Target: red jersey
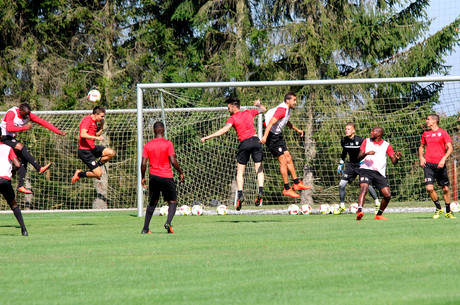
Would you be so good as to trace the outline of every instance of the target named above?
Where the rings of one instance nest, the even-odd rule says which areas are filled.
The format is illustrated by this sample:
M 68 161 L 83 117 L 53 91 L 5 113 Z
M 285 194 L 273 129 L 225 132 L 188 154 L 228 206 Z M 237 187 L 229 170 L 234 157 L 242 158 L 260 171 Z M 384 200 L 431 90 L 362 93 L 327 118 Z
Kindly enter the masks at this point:
M 169 156 L 175 155 L 174 148 L 172 142 L 163 138 L 155 138 L 145 144 L 143 151 L 142 158 L 148 158 L 150 166 L 149 173 L 156 176 L 167 178 L 173 178 L 173 174 L 171 168 Z
M 90 150 L 94 149 L 95 145 L 95 140 L 91 139 L 87 139 L 81 138 L 81 133 L 82 129 L 86 129 L 88 134 L 92 136 L 96 136 L 97 130 L 97 126 L 96 122 L 92 119 L 91 115 L 88 115 L 83 118 L 80 124 L 79 131 L 79 149 L 86 150 Z
M 258 109 L 252 109 L 250 110 L 240 111 L 234 114 L 227 120 L 226 124 L 232 124 L 235 129 L 237 133 L 237 136 L 240 141 L 250 138 L 256 135 L 256 132 L 254 126 L 254 117 L 260 113 Z
M 422 134 L 421 140 L 421 144 L 426 146 L 425 155 L 425 159 L 427 163 L 431 163 L 438 164 L 445 155 L 445 145 L 452 142 L 452 141 L 449 135 L 445 130 L 439 128 L 435 131 L 430 130 L 426 131 Z

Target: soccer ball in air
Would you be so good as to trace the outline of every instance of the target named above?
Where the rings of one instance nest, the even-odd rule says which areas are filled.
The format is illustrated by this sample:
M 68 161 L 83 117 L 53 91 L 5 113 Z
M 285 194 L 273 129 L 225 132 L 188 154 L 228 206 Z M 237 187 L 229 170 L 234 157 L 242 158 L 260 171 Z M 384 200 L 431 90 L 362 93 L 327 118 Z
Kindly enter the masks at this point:
M 299 212 L 299 206 L 295 204 L 290 204 L 292 205 L 289 205 L 288 209 L 288 213 L 291 215 L 297 215 Z
M 311 214 L 312 209 L 310 205 L 306 204 L 302 205 L 300 210 L 302 214 L 307 215 L 307 214 Z
M 217 214 L 220 215 L 226 215 L 228 211 L 228 210 L 227 206 L 222 204 L 221 206 L 220 204 L 217 208 Z
M 350 213 L 355 214 L 356 214 L 358 209 L 358 204 L 356 203 L 354 203 L 350 205 L 349 209 Z
M 192 214 L 193 215 L 198 216 L 203 215 L 203 207 L 200 205 L 194 205 L 191 210 Z
M 101 93 L 97 90 L 94 89 L 90 91 L 87 96 L 88 101 L 93 102 L 91 103 L 95 103 L 99 101 L 100 101 L 101 97 Z
M 329 214 L 330 212 L 330 208 L 329 204 L 321 204 L 320 207 L 320 213 L 323 214 Z
M 181 206 L 179 211 L 180 215 L 185 215 L 183 216 L 191 215 L 191 210 L 190 206 L 186 205 L 183 205 Z
M 456 213 L 460 212 L 460 204 L 457 202 L 453 202 L 450 204 L 450 208 L 452 212 Z
M 168 215 L 168 211 L 169 209 L 168 205 L 163 205 L 165 206 L 161 206 L 160 209 L 159 214 L 160 216 L 164 216 Z

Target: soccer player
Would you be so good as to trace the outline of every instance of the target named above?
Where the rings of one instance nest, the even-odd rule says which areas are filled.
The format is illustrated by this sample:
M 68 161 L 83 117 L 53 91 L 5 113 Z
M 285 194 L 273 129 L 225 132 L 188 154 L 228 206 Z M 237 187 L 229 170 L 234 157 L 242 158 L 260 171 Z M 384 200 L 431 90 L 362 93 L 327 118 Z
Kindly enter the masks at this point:
M 226 100 L 228 107 L 228 111 L 231 116 L 227 121 L 225 126 L 211 135 L 202 138 L 201 143 L 214 137 L 217 137 L 226 133 L 233 127 L 236 129 L 237 136 L 240 141 L 236 158 L 238 163 L 237 168 L 237 184 L 238 198 L 236 208 L 236 210 L 241 210 L 244 199 L 243 191 L 244 177 L 243 177 L 246 165 L 249 160 L 250 156 L 252 156 L 257 177 L 258 185 L 258 195 L 254 205 L 258 206 L 262 205 L 263 195 L 264 174 L 262 166 L 263 154 L 263 150 L 255 131 L 254 124 L 254 117 L 259 114 L 265 112 L 266 108 L 262 105 L 259 100 L 254 101 L 254 105 L 259 109 L 254 109 L 242 111 L 240 109 L 240 100 L 232 97 Z
M 357 216 L 357 220 L 361 220 L 364 215 L 363 208 L 366 195 L 369 189 L 369 185 L 372 184 L 381 192 L 384 198 L 382 199 L 379 210 L 375 216 L 375 220 L 389 220 L 382 215 L 388 204 L 391 198 L 391 194 L 389 185 L 386 179 L 386 168 L 387 160 L 386 155 L 388 155 L 393 164 L 396 165 L 401 157 L 402 155 L 400 151 L 395 153 L 390 143 L 382 139 L 384 132 L 383 127 L 374 127 L 370 133 L 370 138 L 365 139 L 361 145 L 359 154 L 358 155 L 358 160 L 362 160 L 360 167 L 360 183 L 361 191 L 359 197 Z
M 333 213 L 336 214 L 340 214 L 345 211 L 345 198 L 346 192 L 345 188 L 348 182 L 352 182 L 359 174 L 360 161 L 357 159 L 359 153 L 361 144 L 364 140 L 363 138 L 355 135 L 355 123 L 350 122 L 345 125 L 345 134 L 346 136 L 341 139 L 341 143 L 342 149 L 341 159 L 338 166 L 338 174 L 343 174 L 341 180 L 339 184 L 339 188 L 340 208 Z M 378 211 L 380 204 L 376 193 L 373 187 L 369 185 L 369 192 L 375 201 L 376 209 L 375 214 Z M 349 158 L 349 162 L 345 164 L 343 163 L 348 153 Z M 343 171 L 344 165 L 346 165 L 344 170 Z
M 21 165 L 17 157 L 12 148 L 4 144 L 0 143 L 0 192 L 3 196 L 12 210 L 21 228 L 22 236 L 28 236 L 28 232 L 27 232 L 19 206 L 17 204 L 15 197 L 15 193 L 13 189 L 11 184 L 12 168 L 12 162 L 16 167 L 20 167 Z
M 96 106 L 93 110 L 92 114 L 84 117 L 80 123 L 79 132 L 79 144 L 78 155 L 81 160 L 86 164 L 90 171 L 84 171 L 77 169 L 72 178 L 72 184 L 84 177 L 95 178 L 100 179 L 103 172 L 101 166 L 113 158 L 116 153 L 111 149 L 101 145 L 95 145 L 95 140 L 102 141 L 105 139 L 102 135 L 106 110 L 100 106 Z M 100 158 L 99 161 L 95 159 Z
M 443 212 L 443 210 L 439 202 L 437 194 L 434 188 L 435 180 L 442 189 L 446 208 L 445 217 L 448 218 L 455 219 L 450 209 L 451 196 L 449 188 L 449 179 L 447 174 L 446 161 L 448 157 L 452 154 L 453 150 L 452 140 L 446 131 L 438 126 L 440 118 L 435 114 L 430 114 L 426 119 L 427 126 L 430 130 L 423 132 L 421 139 L 421 144 L 419 148 L 419 154 L 420 164 L 424 169 L 425 182 L 427 190 L 436 207 L 436 210 L 433 218 L 438 219 Z
M 175 156 L 174 147 L 171 141 L 165 139 L 164 134 L 165 128 L 163 122 L 156 122 L 154 125 L 154 139 L 146 143 L 143 150 L 141 168 L 142 186 L 146 189 L 146 184 L 145 173 L 148 160 L 150 167 L 149 174 L 149 205 L 147 206 L 144 224 L 141 234 L 150 234 L 149 225 L 153 214 L 159 199 L 160 193 L 162 193 L 164 200 L 169 204 L 167 220 L 164 226 L 168 233 L 174 234 L 171 223 L 176 211 L 177 205 L 177 196 L 176 185 L 173 179 L 173 174 L 171 169 L 171 165 L 180 173 L 180 183 L 184 181 L 184 175 Z
M 28 150 L 26 146 L 22 144 L 16 139 L 16 135 L 20 132 L 32 129 L 33 126 L 31 122 L 34 122 L 43 126 L 59 135 L 66 135 L 66 132 L 60 130 L 50 123 L 34 114 L 31 112 L 31 108 L 27 103 L 23 103 L 18 107 L 14 107 L 8 110 L 5 115 L 0 124 L 1 134 L 1 142 L 14 149 L 16 154 L 20 160 L 20 166 L 18 170 L 18 182 L 17 191 L 28 194 L 32 193 L 32 190 L 26 189 L 24 185 L 28 162 L 41 174 L 48 170 L 51 165 L 51 162 L 42 167 L 35 159 Z
M 290 92 L 284 96 L 284 101 L 276 107 L 268 110 L 265 116 L 265 123 L 266 127 L 264 135 L 260 142 L 261 144 L 265 144 L 273 155 L 277 158 L 280 164 L 280 171 L 284 184 L 283 195 L 289 196 L 294 198 L 298 198 L 301 196 L 294 191 L 309 190 L 311 187 L 304 184 L 299 179 L 296 174 L 292 158 L 283 137 L 282 132 L 285 126 L 287 126 L 293 129 L 303 137 L 304 131 L 294 126 L 289 120 L 291 114 L 291 110 L 295 108 L 297 98 L 295 94 Z M 293 189 L 290 187 L 288 173 L 289 172 L 294 182 Z

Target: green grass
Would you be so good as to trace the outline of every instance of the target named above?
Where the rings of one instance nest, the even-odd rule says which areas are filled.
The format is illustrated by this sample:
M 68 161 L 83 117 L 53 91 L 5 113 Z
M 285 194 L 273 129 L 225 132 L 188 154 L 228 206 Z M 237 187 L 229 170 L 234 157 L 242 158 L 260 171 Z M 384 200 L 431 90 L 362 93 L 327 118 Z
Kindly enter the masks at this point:
M 22 237 L 12 214 L 0 215 L 0 304 L 460 304 L 459 238 L 460 220 L 432 219 L 430 214 L 387 214 L 391 221 L 376 221 L 368 213 L 361 222 L 355 221 L 354 215 L 309 215 L 305 216 L 275 215 L 213 216 L 191 217 L 177 216 L 173 222 L 176 235 L 168 235 L 163 228 L 165 217 L 152 217 L 151 235 L 140 235 L 144 219 L 135 217 L 135 212 L 95 212 L 85 213 L 23 214 L 30 236 Z

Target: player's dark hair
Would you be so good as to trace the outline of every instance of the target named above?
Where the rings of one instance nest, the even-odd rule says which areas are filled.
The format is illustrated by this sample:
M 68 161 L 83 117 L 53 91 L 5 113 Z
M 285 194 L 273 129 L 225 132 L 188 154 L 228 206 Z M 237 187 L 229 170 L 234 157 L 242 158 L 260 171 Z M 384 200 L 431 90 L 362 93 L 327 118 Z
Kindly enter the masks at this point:
M 21 105 L 20 103 L 19 109 L 22 110 L 29 112 L 31 111 L 31 108 L 29 104 L 27 103 L 22 103 Z
M 226 103 L 230 105 L 235 106 L 238 108 L 240 108 L 240 100 L 238 98 L 232 97 L 230 97 L 226 99 Z
M 427 116 L 430 117 L 434 120 L 435 120 L 437 125 L 439 125 L 440 118 L 439 115 L 435 114 L 431 114 Z
M 354 130 L 355 128 L 356 130 L 355 125 L 353 122 L 349 122 L 345 125 L 348 126 L 352 126 Z
M 94 106 L 93 113 L 94 114 L 96 115 L 97 114 L 104 113 L 105 115 L 106 111 L 105 108 L 104 108 L 101 106 L 96 106 L 95 108 Z
M 285 103 L 287 100 L 293 99 L 291 98 L 296 97 L 295 93 L 291 92 L 289 92 L 285 95 L 284 100 Z
M 153 128 L 155 129 L 153 130 L 160 129 L 164 129 L 164 124 L 160 121 L 156 121 L 158 122 L 155 122 Z

